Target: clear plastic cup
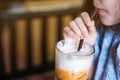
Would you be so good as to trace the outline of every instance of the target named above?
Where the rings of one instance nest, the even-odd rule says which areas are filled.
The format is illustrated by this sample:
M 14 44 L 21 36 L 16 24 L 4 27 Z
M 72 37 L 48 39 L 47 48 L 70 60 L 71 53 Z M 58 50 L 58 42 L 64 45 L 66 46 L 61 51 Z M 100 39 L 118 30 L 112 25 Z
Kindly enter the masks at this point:
M 86 43 L 83 43 L 82 49 L 79 51 L 68 53 L 63 53 L 65 52 L 60 50 L 60 48 L 59 50 L 57 46 L 59 46 L 59 43 L 62 43 L 62 41 L 59 41 L 57 44 L 56 48 L 55 61 L 55 76 L 56 80 L 87 80 L 88 78 L 89 73 L 92 62 L 94 49 L 93 48 L 90 44 Z

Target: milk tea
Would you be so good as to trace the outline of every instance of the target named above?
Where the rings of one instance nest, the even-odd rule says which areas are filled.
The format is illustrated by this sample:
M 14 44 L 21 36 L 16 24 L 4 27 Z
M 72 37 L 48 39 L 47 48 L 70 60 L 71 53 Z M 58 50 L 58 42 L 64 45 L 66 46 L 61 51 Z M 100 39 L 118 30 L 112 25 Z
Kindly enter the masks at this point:
M 77 51 L 77 47 L 78 48 L 76 44 L 72 41 L 68 41 L 68 43 L 65 43 L 63 40 L 58 42 L 56 47 L 55 62 L 55 68 L 56 76 L 56 80 L 87 80 L 88 78 L 89 72 L 91 65 L 93 56 L 93 52 L 94 52 L 93 48 L 90 44 L 86 43 L 83 43 L 83 45 L 81 49 L 79 50 L 81 51 Z

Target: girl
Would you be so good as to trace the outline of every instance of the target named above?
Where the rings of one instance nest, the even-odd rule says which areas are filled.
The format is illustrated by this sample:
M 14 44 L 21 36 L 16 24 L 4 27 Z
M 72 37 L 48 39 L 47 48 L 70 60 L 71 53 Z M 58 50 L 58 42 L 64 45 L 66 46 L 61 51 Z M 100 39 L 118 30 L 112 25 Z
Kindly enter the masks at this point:
M 101 23 L 102 24 L 98 27 L 95 27 L 95 24 L 93 20 L 91 20 L 89 14 L 86 12 L 81 13 L 81 16 L 76 18 L 74 19 L 76 20 L 71 21 L 68 26 L 65 27 L 63 31 L 63 35 L 65 39 L 72 38 L 73 38 L 77 41 L 78 41 L 83 38 L 84 38 L 84 41 L 89 43 L 94 46 L 95 51 L 94 56 L 92 68 L 90 75 L 90 76 L 89 80 L 120 80 L 120 0 L 93 0 L 94 5 L 97 10 L 97 12 L 99 16 Z

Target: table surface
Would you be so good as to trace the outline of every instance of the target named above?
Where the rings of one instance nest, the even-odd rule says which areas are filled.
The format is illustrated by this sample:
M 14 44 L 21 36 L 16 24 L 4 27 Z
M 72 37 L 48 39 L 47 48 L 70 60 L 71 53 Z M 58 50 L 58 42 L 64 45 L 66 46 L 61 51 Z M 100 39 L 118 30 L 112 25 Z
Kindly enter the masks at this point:
M 24 77 L 25 78 L 13 79 L 11 80 L 54 80 L 55 73 L 53 72 L 55 71 L 50 71 L 42 74 L 36 74 Z

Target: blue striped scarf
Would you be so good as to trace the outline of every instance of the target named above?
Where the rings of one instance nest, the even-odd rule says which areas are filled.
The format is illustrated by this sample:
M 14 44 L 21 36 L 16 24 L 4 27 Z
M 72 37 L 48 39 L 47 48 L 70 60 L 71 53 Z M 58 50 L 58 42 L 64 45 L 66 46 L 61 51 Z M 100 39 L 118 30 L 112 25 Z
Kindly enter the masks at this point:
M 95 50 L 93 62 L 90 74 L 90 80 L 120 80 L 120 24 L 116 24 L 118 25 L 110 26 L 112 27 L 103 26 L 99 28 L 98 29 L 98 36 L 96 42 L 94 46 Z

